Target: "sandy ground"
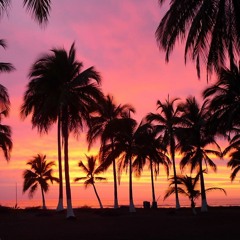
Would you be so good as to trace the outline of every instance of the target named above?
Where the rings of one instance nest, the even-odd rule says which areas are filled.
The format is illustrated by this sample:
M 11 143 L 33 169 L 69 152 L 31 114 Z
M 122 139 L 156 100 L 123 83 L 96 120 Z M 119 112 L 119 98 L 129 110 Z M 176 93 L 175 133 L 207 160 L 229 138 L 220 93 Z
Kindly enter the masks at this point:
M 209 239 L 213 240 L 218 239 L 240 239 L 240 207 L 209 207 L 208 213 L 202 213 L 197 209 L 198 214 L 194 216 L 190 208 L 184 208 L 177 211 L 173 209 L 137 209 L 137 213 L 129 213 L 128 208 L 112 209 L 73 209 L 77 219 L 72 220 L 66 219 L 66 212 L 57 213 L 53 210 L 27 209 L 12 209 L 0 207 L 0 240 L 7 240 L 73 240 L 90 240 L 94 239 L 103 240 L 122 240 L 135 239 L 139 240 L 164 239 L 180 239 L 205 240 Z

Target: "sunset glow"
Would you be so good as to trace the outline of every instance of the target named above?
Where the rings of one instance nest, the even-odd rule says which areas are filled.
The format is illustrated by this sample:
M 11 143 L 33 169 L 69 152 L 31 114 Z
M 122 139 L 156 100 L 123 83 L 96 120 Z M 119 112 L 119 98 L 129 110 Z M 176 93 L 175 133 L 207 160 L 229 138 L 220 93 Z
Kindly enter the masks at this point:
M 46 154 L 48 160 L 53 160 L 57 163 L 57 130 L 55 125 L 47 134 L 40 135 L 32 126 L 30 117 L 24 120 L 20 118 L 20 107 L 23 101 L 23 96 L 28 80 L 29 69 L 36 59 L 44 53 L 49 53 L 52 48 L 63 47 L 68 51 L 74 41 L 78 60 L 83 62 L 85 69 L 93 65 L 102 77 L 102 89 L 105 94 L 112 94 L 118 104 L 130 104 L 136 109 L 136 113 L 133 117 L 139 122 L 149 112 L 156 112 L 156 100 L 164 100 L 169 96 L 173 98 L 178 97 L 183 101 L 190 95 L 194 95 L 201 101 L 201 92 L 208 85 L 203 71 L 201 80 L 198 80 L 195 65 L 190 62 L 184 65 L 183 45 L 177 46 L 170 58 L 170 62 L 166 64 L 164 53 L 159 51 L 154 34 L 160 20 L 163 15 L 157 1 L 121 0 L 91 0 L 87 1 L 71 0 L 71 4 L 67 1 L 53 1 L 52 9 L 49 22 L 46 27 L 39 27 L 25 11 L 22 7 L 22 1 L 14 0 L 8 16 L 4 16 L 1 20 L 1 38 L 7 40 L 8 46 L 6 50 L 1 49 L 1 62 L 11 62 L 17 70 L 8 74 L 2 73 L 0 77 L 0 83 L 8 89 L 11 102 L 10 117 L 3 120 L 3 124 L 11 126 L 13 139 L 13 148 L 10 161 L 6 162 L 1 153 L 0 158 L 0 204 L 14 206 L 17 197 L 18 204 L 24 206 L 41 205 L 40 190 L 32 200 L 28 200 L 28 194 L 22 194 L 23 170 L 27 168 L 26 162 L 38 153 Z M 97 205 L 97 200 L 91 187 L 85 190 L 82 183 L 72 181 L 76 177 L 83 176 L 78 166 L 78 162 L 85 159 L 85 155 L 97 155 L 99 144 L 95 143 L 89 152 L 86 140 L 86 130 L 76 139 L 71 135 L 69 140 L 70 172 L 73 202 L 73 206 L 86 205 Z M 211 199 L 221 198 L 226 200 L 239 198 L 240 187 L 238 175 L 234 182 L 230 182 L 230 169 L 226 167 L 228 160 L 227 156 L 223 159 L 214 159 L 218 169 L 215 174 L 210 168 L 205 177 L 206 187 L 223 187 L 227 192 L 227 196 L 218 191 L 209 195 L 209 205 L 211 205 Z M 139 206 L 144 200 L 151 201 L 151 191 L 150 174 L 147 167 L 140 178 L 135 177 L 133 182 L 134 200 Z M 103 176 L 107 177 L 107 182 L 95 183 L 104 206 L 113 204 L 113 184 L 112 167 Z M 162 166 L 155 185 L 158 203 L 164 206 L 170 199 L 163 202 L 163 197 L 168 185 L 167 176 Z M 128 200 L 128 175 L 123 174 L 119 190 L 119 205 L 126 205 Z M 57 204 L 58 192 L 58 187 L 55 182 L 46 196 L 46 202 L 53 207 Z M 219 142 L 223 150 L 227 144 L 223 139 Z M 216 81 L 214 76 L 209 83 Z M 57 164 L 54 169 L 57 177 Z M 177 155 L 177 164 L 181 156 Z M 181 169 L 177 168 L 179 174 Z M 189 174 L 187 170 L 183 173 Z

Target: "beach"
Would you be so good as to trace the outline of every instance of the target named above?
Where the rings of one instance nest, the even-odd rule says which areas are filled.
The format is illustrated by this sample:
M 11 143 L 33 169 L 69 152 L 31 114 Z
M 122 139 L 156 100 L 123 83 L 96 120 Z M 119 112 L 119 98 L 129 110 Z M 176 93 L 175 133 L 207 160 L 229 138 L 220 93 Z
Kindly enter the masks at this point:
M 90 240 L 94 239 L 103 240 L 125 240 L 136 239 L 140 240 L 163 239 L 219 239 L 239 239 L 239 225 L 240 207 L 209 207 L 208 212 L 203 214 L 197 207 L 197 215 L 193 216 L 191 208 L 182 208 L 176 211 L 174 208 L 166 208 L 150 209 L 138 208 L 135 213 L 129 213 L 127 206 L 116 210 L 110 208 L 106 209 L 80 208 L 73 210 L 77 219 L 66 219 L 66 212 L 57 213 L 55 210 L 43 210 L 34 208 L 24 209 L 16 209 L 0 207 L 0 240 L 15 240 L 19 239 L 30 240 L 51 240 L 69 240 L 73 239 Z

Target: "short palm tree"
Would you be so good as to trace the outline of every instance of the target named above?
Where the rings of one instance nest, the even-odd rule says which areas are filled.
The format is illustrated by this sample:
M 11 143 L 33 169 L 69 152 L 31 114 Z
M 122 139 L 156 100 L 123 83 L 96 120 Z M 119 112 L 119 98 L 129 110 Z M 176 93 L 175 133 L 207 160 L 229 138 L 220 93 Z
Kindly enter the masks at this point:
M 31 114 L 33 127 L 37 127 L 40 132 L 48 132 L 53 124 L 58 120 L 58 149 L 60 154 L 60 134 L 63 143 L 65 179 L 66 183 L 67 211 L 67 218 L 75 217 L 72 207 L 70 182 L 68 145 L 69 133 L 74 132 L 77 136 L 83 129 L 84 123 L 88 123 L 89 117 L 98 107 L 98 103 L 102 101 L 103 95 L 99 87 L 101 80 L 99 73 L 92 67 L 82 71 L 83 63 L 76 60 L 76 51 L 73 43 L 68 53 L 65 49 L 53 49 L 50 54 L 46 54 L 39 58 L 33 65 L 29 74 L 30 81 L 24 96 L 24 101 L 21 107 L 21 116 L 24 118 Z M 59 166 L 61 166 L 61 158 L 59 155 Z
M 240 23 L 239 19 L 240 5 L 238 1 L 230 0 L 220 0 L 210 1 L 206 0 L 198 1 L 184 0 L 180 1 L 174 0 L 170 2 L 170 7 L 161 20 L 156 32 L 156 38 L 160 48 L 166 52 L 166 61 L 169 61 L 169 56 L 178 40 L 185 41 L 185 63 L 188 55 L 194 62 L 195 60 L 198 74 L 200 77 L 200 66 L 202 62 L 207 64 L 207 72 L 210 73 L 214 70 L 218 71 L 221 67 L 226 66 L 230 59 L 230 65 L 234 63 L 235 59 L 239 59 L 240 43 L 238 39 L 240 38 Z M 160 6 L 167 0 L 159 0 Z
M 203 172 L 203 166 L 204 162 L 207 166 L 210 166 L 215 172 L 217 169 L 217 167 L 210 157 L 210 154 L 214 155 L 220 158 L 222 155 L 221 150 L 215 139 L 215 134 L 212 134 L 208 126 L 209 113 L 205 102 L 200 106 L 194 97 L 187 98 L 185 103 L 179 105 L 179 109 L 181 109 L 182 113 L 181 117 L 182 119 L 183 131 L 179 137 L 180 139 L 179 144 L 179 148 L 182 154 L 182 158 L 180 164 L 181 169 L 183 169 L 187 166 L 191 166 L 190 167 L 191 174 L 195 170 L 199 171 L 201 187 L 202 207 L 203 212 L 207 211 L 207 201 L 205 191 L 205 186 Z M 214 146 L 214 149 L 211 148 Z
M 146 117 L 147 121 L 154 124 L 156 127 L 156 131 L 160 134 L 162 135 L 162 141 L 169 150 L 170 155 L 172 164 L 173 164 L 173 176 L 175 177 L 177 176 L 175 158 L 176 145 L 178 128 L 180 123 L 181 123 L 181 119 L 179 116 L 180 113 L 178 108 L 175 108 L 175 103 L 178 99 L 176 98 L 172 100 L 168 98 L 165 102 L 161 102 L 159 99 L 157 102 L 157 109 L 159 109 L 159 113 L 149 113 Z M 176 205 L 176 209 L 180 209 L 180 206 L 177 189 L 177 184 L 175 184 L 176 192 L 175 190 Z
M 171 162 L 166 154 L 166 149 L 162 141 L 162 137 L 158 135 L 156 128 L 152 125 L 148 123 L 142 123 L 140 125 L 135 133 L 135 143 L 137 146 L 138 151 L 135 158 L 133 162 L 133 168 L 137 176 L 140 177 L 147 162 L 149 167 L 150 171 L 152 191 L 152 208 L 157 208 L 157 203 L 155 195 L 154 176 L 156 179 L 159 173 L 160 165 L 163 165 L 168 175 L 169 173 L 169 166 Z
M 103 146 L 108 143 L 112 144 L 112 148 L 114 148 L 114 142 L 112 128 L 117 120 L 121 118 L 125 115 L 129 113 L 129 111 L 133 112 L 135 111 L 133 107 L 127 104 L 121 105 L 116 105 L 112 96 L 107 95 L 102 102 L 98 110 L 98 114 L 91 117 L 90 120 L 90 126 L 87 137 L 88 142 L 90 147 L 97 138 L 101 138 L 101 145 Z M 102 170 L 107 170 L 111 164 L 113 167 L 114 192 L 114 207 L 115 209 L 119 208 L 118 200 L 117 181 L 116 159 L 111 159 L 111 163 L 110 161 L 107 165 L 105 161 L 105 169 Z
M 23 174 L 24 179 L 23 188 L 23 192 L 25 192 L 29 189 L 29 197 L 32 198 L 38 187 L 39 185 L 41 189 L 42 199 L 42 208 L 46 210 L 46 206 L 44 193 L 48 192 L 49 188 L 49 180 L 51 183 L 55 182 L 53 181 L 58 182 L 58 178 L 54 177 L 53 175 L 53 171 L 52 167 L 55 165 L 53 161 L 47 161 L 46 159 L 46 155 L 37 154 L 39 155 L 33 157 L 33 159 L 27 162 L 27 165 L 30 165 L 30 170 L 25 170 Z
M 198 188 L 197 190 L 199 183 L 199 179 L 200 173 L 199 173 L 194 177 L 193 177 L 185 175 L 178 175 L 177 178 L 177 183 L 178 187 L 177 189 L 178 193 L 184 195 L 188 197 L 191 203 L 191 207 L 194 215 L 196 214 L 195 204 L 195 200 L 199 198 L 201 196 L 201 192 Z M 175 192 L 175 186 L 174 188 L 175 181 L 174 177 L 173 177 L 169 179 L 170 181 L 169 188 L 168 188 L 164 197 L 164 200 L 170 196 Z M 226 195 L 225 189 L 216 187 L 213 187 L 205 189 L 205 193 L 206 192 L 214 190 L 219 190 L 223 191 Z
M 79 181 L 84 180 L 84 184 L 86 188 L 90 185 L 92 185 L 97 198 L 101 209 L 103 206 L 96 188 L 95 183 L 97 181 L 104 181 L 108 180 L 104 177 L 101 177 L 95 176 L 100 173 L 99 169 L 97 166 L 97 157 L 91 156 L 86 156 L 87 160 L 87 165 L 85 165 L 81 160 L 78 165 L 80 168 L 86 175 L 85 177 L 78 177 L 74 179 L 75 182 Z

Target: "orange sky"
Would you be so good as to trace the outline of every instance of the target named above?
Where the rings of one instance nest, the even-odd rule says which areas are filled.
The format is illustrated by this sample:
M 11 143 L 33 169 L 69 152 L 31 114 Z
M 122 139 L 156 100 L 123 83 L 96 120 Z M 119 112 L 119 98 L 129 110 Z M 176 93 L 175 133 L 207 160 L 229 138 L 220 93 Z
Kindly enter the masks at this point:
M 139 121 L 149 112 L 155 112 L 157 99 L 162 100 L 167 99 L 168 93 L 172 97 L 179 97 L 183 100 L 190 95 L 194 95 L 200 99 L 201 92 L 207 84 L 203 72 L 201 81 L 197 79 L 195 67 L 190 61 L 185 67 L 182 44 L 176 47 L 167 65 L 164 59 L 164 53 L 158 50 L 154 35 L 156 28 L 163 14 L 158 5 L 158 1 L 138 0 L 91 0 L 87 1 L 71 0 L 71 4 L 67 1 L 60 1 L 54 0 L 50 20 L 47 26 L 43 28 L 38 26 L 25 11 L 21 5 L 22 1 L 14 0 L 8 16 L 4 16 L 0 21 L 1 37 L 7 40 L 8 46 L 6 50 L 1 49 L 1 61 L 10 62 L 16 67 L 16 71 L 9 74 L 1 74 L 0 80 L 2 84 L 8 88 L 12 104 L 10 117 L 3 121 L 12 127 L 14 146 L 11 159 L 8 164 L 1 155 L 0 168 L 0 201 L 15 200 L 15 184 L 18 183 L 18 200 L 27 200 L 27 194 L 22 195 L 22 172 L 26 167 L 25 163 L 33 156 L 39 153 L 46 154 L 49 160 L 57 160 L 56 130 L 54 127 L 48 136 L 39 136 L 36 129 L 32 130 L 30 119 L 22 121 L 19 116 L 19 110 L 28 79 L 27 75 L 31 65 L 42 53 L 47 53 L 52 47 L 63 47 L 68 50 L 74 40 L 77 51 L 77 58 L 84 63 L 85 69 L 93 65 L 101 73 L 103 80 L 102 87 L 104 94 L 112 94 L 119 104 L 131 103 L 136 109 L 135 118 Z M 215 161 L 219 165 L 217 174 L 206 174 L 206 187 L 216 186 L 227 189 L 228 199 L 238 197 L 240 189 L 238 179 L 232 184 L 229 179 L 230 170 L 226 168 L 227 159 Z M 77 166 L 78 161 L 82 160 L 87 151 L 84 132 L 79 140 L 71 138 L 70 142 L 71 170 L 71 178 L 81 175 Z M 144 172 L 144 177 L 134 180 L 134 187 L 135 201 L 151 200 L 150 184 L 148 172 Z M 74 183 L 72 188 L 74 201 L 77 205 L 77 200 L 96 198 L 92 194 L 92 189 L 84 190 L 81 184 Z M 107 173 L 108 183 L 98 184 L 100 193 L 106 201 L 112 198 L 112 178 L 110 173 Z M 162 204 L 162 197 L 167 186 L 166 176 L 163 172 L 156 185 L 156 194 Z M 123 177 L 119 196 L 121 202 L 128 197 L 127 180 Z M 55 185 L 50 188 L 47 198 L 57 198 L 57 185 Z M 94 145 L 94 150 L 96 153 L 98 145 Z M 38 193 L 35 199 L 39 199 Z

